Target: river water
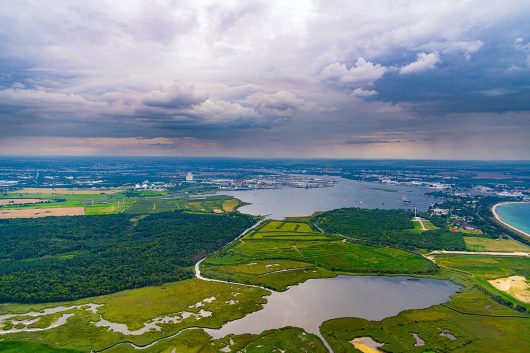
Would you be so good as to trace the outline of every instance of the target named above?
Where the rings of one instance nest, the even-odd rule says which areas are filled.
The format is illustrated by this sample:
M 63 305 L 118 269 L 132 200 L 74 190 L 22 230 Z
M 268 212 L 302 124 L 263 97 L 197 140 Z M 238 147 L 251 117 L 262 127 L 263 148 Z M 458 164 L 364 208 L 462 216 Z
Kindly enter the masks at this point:
M 351 207 L 392 209 L 399 208 L 425 210 L 438 199 L 423 194 L 430 189 L 418 187 L 397 185 L 392 186 L 369 182 L 364 182 L 335 177 L 326 177 L 336 181 L 335 186 L 331 187 L 310 189 L 296 188 L 266 189 L 234 191 L 223 191 L 218 194 L 230 195 L 250 204 L 239 208 L 239 212 L 255 215 L 269 215 L 274 219 L 282 219 L 286 217 L 307 216 L 317 211 L 325 211 L 338 208 Z M 411 202 L 403 202 L 402 197 L 408 198 Z
M 284 292 L 273 292 L 262 310 L 250 314 L 241 319 L 226 323 L 223 327 L 217 330 L 209 329 L 205 331 L 215 338 L 220 338 L 230 334 L 240 334 L 247 333 L 258 334 L 265 330 L 281 328 L 287 326 L 293 326 L 302 328 L 309 332 L 320 336 L 319 327 L 326 320 L 342 317 L 356 317 L 372 320 L 379 320 L 396 315 L 403 310 L 424 308 L 445 302 L 460 288 L 452 281 L 423 278 L 419 279 L 401 276 L 392 277 L 384 276 L 341 276 L 335 278 L 311 279 L 301 284 L 293 286 Z

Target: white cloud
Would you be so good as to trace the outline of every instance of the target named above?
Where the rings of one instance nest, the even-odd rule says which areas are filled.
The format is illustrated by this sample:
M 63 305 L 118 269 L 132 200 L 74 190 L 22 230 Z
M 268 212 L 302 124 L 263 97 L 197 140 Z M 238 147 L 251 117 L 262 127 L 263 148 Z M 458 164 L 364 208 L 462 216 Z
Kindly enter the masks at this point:
M 368 90 L 361 88 L 357 88 L 353 90 L 351 94 L 358 97 L 369 97 L 378 95 L 378 92 L 375 90 Z
M 400 74 L 408 74 L 427 71 L 435 68 L 441 61 L 439 54 L 435 52 L 431 53 L 425 53 L 423 52 L 418 54 L 417 53 L 417 57 L 416 61 L 404 66 L 400 68 Z
M 172 108 L 176 109 L 189 107 L 202 102 L 206 99 L 205 96 L 197 95 L 193 86 L 183 86 L 175 84 L 169 87 L 150 92 L 144 95 L 143 104 L 153 107 L 166 108 Z
M 480 40 L 477 40 L 473 41 L 460 41 L 453 43 L 452 47 L 446 50 L 449 51 L 456 50 L 460 50 L 464 51 L 464 53 L 466 60 L 470 60 L 471 59 L 471 55 L 477 52 L 483 47 L 484 43 Z
M 484 42 L 480 40 L 458 40 L 456 41 L 447 41 L 428 43 L 417 47 L 416 49 L 425 51 L 447 53 L 463 53 L 466 60 L 471 60 L 472 54 L 476 53 L 484 46 Z
M 211 122 L 222 122 L 231 121 L 243 118 L 255 118 L 259 116 L 254 109 L 250 107 L 245 107 L 238 103 L 234 103 L 225 101 L 208 99 L 201 104 L 193 108 L 190 113 L 207 119 Z
M 327 66 L 320 72 L 319 76 L 321 80 L 326 81 L 336 82 L 348 85 L 372 85 L 377 80 L 383 76 L 387 70 L 387 68 L 381 65 L 370 62 L 361 57 L 359 57 L 353 66 L 349 70 L 345 64 L 338 63 L 334 63 Z
M 265 108 L 283 111 L 290 110 L 298 110 L 302 109 L 306 105 L 305 101 L 294 94 L 294 93 L 286 91 L 278 91 L 273 93 L 259 92 L 254 93 L 247 97 L 246 101 L 251 104 L 259 108 Z

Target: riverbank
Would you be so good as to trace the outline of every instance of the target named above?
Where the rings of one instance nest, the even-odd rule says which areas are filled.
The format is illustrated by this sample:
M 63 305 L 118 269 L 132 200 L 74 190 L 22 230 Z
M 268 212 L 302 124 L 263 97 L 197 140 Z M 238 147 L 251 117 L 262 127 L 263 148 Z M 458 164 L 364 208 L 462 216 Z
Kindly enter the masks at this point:
M 526 203 L 524 202 L 503 202 L 495 204 L 492 208 L 492 212 L 496 220 L 497 221 L 511 230 L 519 234 L 527 237 L 530 238 L 530 234 L 509 224 L 501 219 L 501 218 L 497 212 L 497 207 L 501 206 L 501 205 L 517 203 Z

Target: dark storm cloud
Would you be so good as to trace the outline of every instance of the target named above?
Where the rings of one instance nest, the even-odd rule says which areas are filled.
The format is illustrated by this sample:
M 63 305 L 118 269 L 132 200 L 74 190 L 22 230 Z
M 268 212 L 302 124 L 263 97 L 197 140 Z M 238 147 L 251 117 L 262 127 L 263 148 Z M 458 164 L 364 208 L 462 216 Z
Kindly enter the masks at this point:
M 530 111 L 530 71 L 526 62 L 526 56 L 521 54 L 522 50 L 516 50 L 513 46 L 514 39 L 505 36 L 500 38 L 491 37 L 477 52 L 472 54 L 468 59 L 457 52 L 442 54 L 443 60 L 435 69 L 427 72 L 404 75 L 396 73 L 385 76 L 375 84 L 379 99 L 395 102 L 408 102 L 416 104 L 419 111 L 438 114 L 456 112 L 487 112 Z

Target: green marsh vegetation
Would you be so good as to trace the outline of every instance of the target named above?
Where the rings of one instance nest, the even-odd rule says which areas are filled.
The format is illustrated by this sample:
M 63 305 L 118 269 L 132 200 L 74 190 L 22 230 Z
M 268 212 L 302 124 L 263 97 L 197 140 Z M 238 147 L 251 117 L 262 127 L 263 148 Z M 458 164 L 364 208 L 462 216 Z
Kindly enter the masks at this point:
M 211 253 L 201 265 L 201 272 L 207 277 L 260 285 L 280 291 L 311 278 L 332 277 L 338 274 L 410 274 L 455 280 L 464 287 L 450 302 L 425 309 L 408 311 L 381 321 L 370 321 L 354 318 L 333 319 L 324 323 L 321 331 L 336 352 L 356 352 L 350 341 L 355 337 L 369 336 L 385 344 L 384 350 L 390 352 L 483 352 L 511 351 L 522 352 L 529 329 L 527 313 L 514 311 L 514 307 L 495 299 L 496 292 L 487 285 L 486 279 L 528 273 L 528 259 L 448 255 L 435 255 L 440 268 L 414 251 L 427 252 L 447 242 L 437 239 L 413 247 L 410 242 L 432 232 L 445 232 L 443 225 L 434 221 L 439 230 L 416 232 L 407 210 L 390 214 L 369 209 L 350 219 L 348 232 L 321 233 L 314 223 L 328 231 L 325 224 L 331 211 L 311 217 L 298 217 L 281 221 L 267 221 L 234 244 L 224 245 L 255 222 L 255 218 L 227 211 L 224 204 L 231 199 L 202 200 L 188 198 L 195 205 L 186 212 L 149 212 L 149 201 L 141 213 L 86 217 L 68 217 L 0 222 L 0 232 L 6 224 L 12 230 L 32 228 L 33 232 L 17 240 L 37 239 L 39 245 L 33 249 L 23 242 L 24 251 L 14 253 L 18 268 L 39 270 L 38 263 L 62 264 L 89 256 L 100 256 L 99 250 L 110 247 L 115 252 L 103 258 L 118 258 L 123 253 L 123 266 L 129 266 L 111 279 L 124 284 L 121 273 L 134 273 L 125 278 L 137 280 L 138 274 L 130 271 L 157 270 L 157 276 L 176 275 L 180 269 L 187 276 L 192 276 L 192 264 Z M 121 342 L 130 341 L 138 345 L 146 345 L 186 328 L 199 327 L 218 328 L 224 323 L 260 309 L 268 292 L 264 289 L 195 279 L 186 279 L 168 283 L 163 282 L 111 294 L 81 299 L 72 302 L 52 304 L 0 304 L 0 313 L 19 313 L 21 318 L 27 312 L 60 305 L 100 304 L 95 313 L 82 308 L 70 310 L 74 314 L 65 325 L 46 331 L 5 335 L 0 343 L 0 352 L 33 351 L 68 353 L 104 350 L 111 353 L 136 352 L 130 345 L 121 345 L 105 349 Z M 148 353 L 195 352 L 209 353 L 227 349 L 256 353 L 276 351 L 295 352 L 327 352 L 318 338 L 297 328 L 285 328 L 254 335 L 237 335 L 214 340 L 199 328 L 185 331 L 172 338 L 163 339 L 143 351 Z M 100 318 L 125 325 L 128 330 L 137 330 L 160 317 L 180 315 L 184 312 L 193 313 L 180 321 L 160 324 L 160 330 L 152 330 L 139 335 L 127 335 L 94 325 Z M 61 315 L 51 314 L 42 317 L 33 327 L 45 327 Z M 161 202 L 154 209 L 171 210 L 178 200 L 172 199 L 164 207 Z M 412 333 L 417 333 L 425 342 L 425 346 L 415 347 Z M 141 255 L 141 267 L 130 266 L 133 254 Z M 105 229 L 102 237 L 78 235 L 93 233 L 98 226 Z M 15 247 L 16 236 L 10 246 L 0 253 L 10 253 Z M 441 335 L 443 329 L 455 336 L 455 341 Z M 62 228 L 61 237 L 45 230 Z M 32 227 L 24 227 L 22 221 L 35 222 Z M 126 244 L 114 243 L 115 238 L 124 239 Z M 223 213 L 213 215 L 214 209 L 224 209 Z M 373 241 L 382 234 L 383 242 Z M 454 242 L 463 241 L 457 233 Z M 37 248 L 46 249 L 46 255 L 39 252 Z M 82 223 L 87 219 L 93 219 L 94 223 Z M 201 309 L 210 314 L 201 317 Z M 390 239 L 404 234 L 404 239 Z
M 435 255 L 436 262 L 441 266 L 463 272 L 469 274 L 475 285 L 499 303 L 521 312 L 530 312 L 530 304 L 521 301 L 503 291 L 499 290 L 490 284 L 488 280 L 503 278 L 516 275 L 524 276 L 526 279 L 530 278 L 530 260 L 525 257 L 495 256 L 474 255 Z
M 327 321 L 321 326 L 321 332 L 336 353 L 358 352 L 351 343 L 352 338 L 368 336 L 383 344 L 383 349 L 387 352 L 511 352 L 526 352 L 528 347 L 527 337 L 530 333 L 530 315 L 518 312 L 498 303 L 477 287 L 467 275 L 448 271 L 441 271 L 443 276 L 463 285 L 462 289 L 449 302 L 425 309 L 405 311 L 396 316 L 379 321 L 370 321 L 358 318 L 340 318 Z M 414 333 L 424 340 L 424 345 L 417 346 L 413 334 Z M 451 339 L 442 333 L 448 333 L 457 339 Z
M 264 296 L 268 294 L 266 290 L 224 283 L 202 281 L 197 278 L 160 285 L 128 290 L 108 295 L 84 299 L 67 303 L 45 304 L 0 304 L 1 313 L 20 313 L 22 317 L 28 312 L 61 305 L 69 306 L 76 305 L 82 308 L 70 310 L 74 313 L 67 323 L 53 329 L 39 332 L 30 332 L 12 333 L 2 337 L 10 341 L 30 341 L 42 343 L 52 347 L 73 349 L 88 352 L 91 348 L 98 351 L 120 342 L 129 341 L 139 345 L 148 344 L 158 339 L 172 335 L 183 329 L 193 327 L 218 328 L 225 322 L 243 317 L 246 314 L 260 309 L 265 300 Z M 140 335 L 127 335 L 112 331 L 105 327 L 98 327 L 94 324 L 99 320 L 100 315 L 104 319 L 114 323 L 124 324 L 131 331 L 140 329 L 147 323 L 162 317 L 181 317 L 179 322 L 158 323 L 160 330 L 152 330 Z M 84 307 L 90 303 L 99 305 L 96 315 Z M 43 321 L 50 322 L 48 316 L 56 316 L 56 313 L 40 317 Z M 110 351 L 123 352 L 125 345 Z M 201 311 L 207 315 L 200 315 Z
M 328 352 L 321 342 L 319 338 L 312 334 L 309 334 L 298 328 L 287 327 L 282 329 L 266 331 L 258 335 L 245 334 L 243 335 L 232 335 L 223 339 L 215 340 L 202 331 L 198 330 L 194 330 L 185 332 L 175 338 L 162 341 L 147 349 L 141 351 L 149 353 L 169 353 L 173 352 L 214 353 L 230 350 L 232 352 L 263 353 L 277 352 L 326 353 Z M 106 351 L 104 353 L 135 353 L 138 351 L 128 346 L 120 346 Z
M 326 235 L 315 230 L 310 222 L 297 221 L 268 221 L 230 247 L 224 248 L 208 258 L 202 265 L 203 272 L 210 277 L 263 285 L 278 290 L 284 290 L 290 285 L 295 284 L 310 278 L 330 277 L 340 273 L 371 274 L 423 274 L 434 273 L 438 270 L 435 265 L 418 254 L 390 247 L 378 247 L 362 244 L 353 243 L 342 238 Z

